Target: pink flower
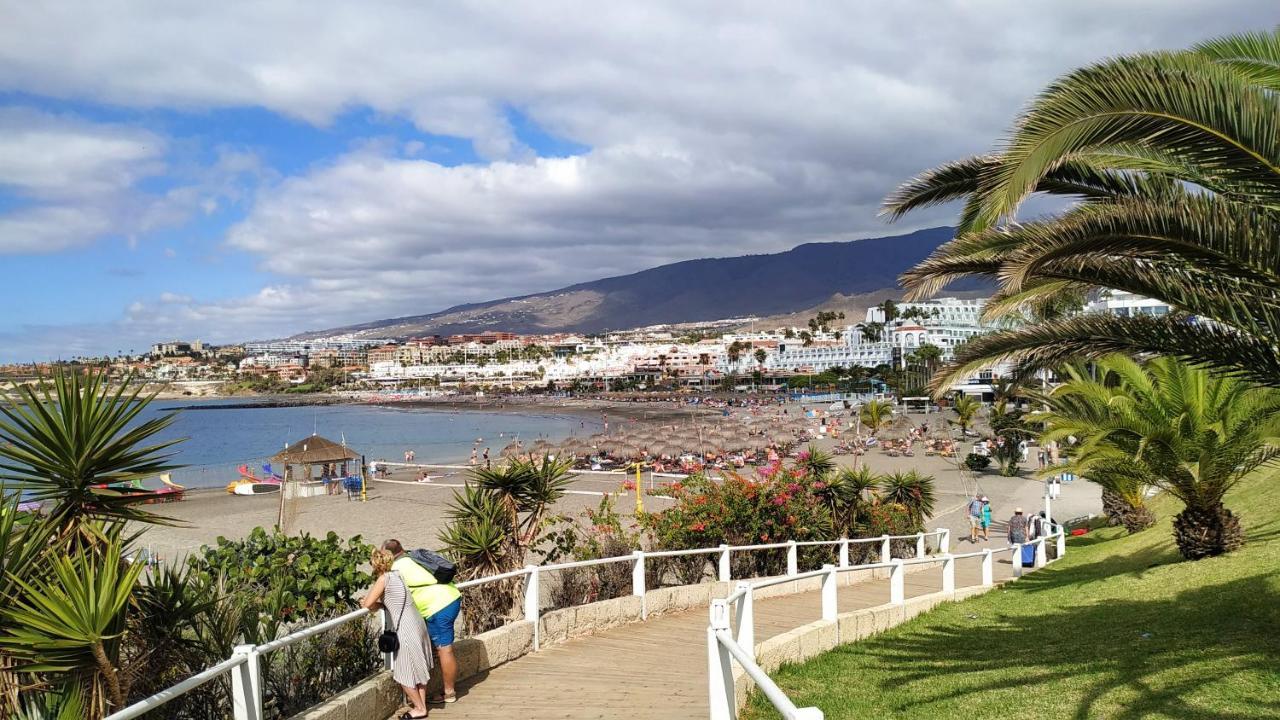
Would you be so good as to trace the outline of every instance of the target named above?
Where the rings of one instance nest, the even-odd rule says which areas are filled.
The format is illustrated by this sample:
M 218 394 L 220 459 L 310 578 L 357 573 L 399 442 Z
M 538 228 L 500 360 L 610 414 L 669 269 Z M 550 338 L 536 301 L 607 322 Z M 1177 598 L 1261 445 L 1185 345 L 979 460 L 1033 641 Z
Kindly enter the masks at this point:
M 801 488 L 799 484 L 795 483 L 791 483 L 786 486 L 789 493 L 798 493 Z
M 784 495 L 779 495 L 774 497 L 771 502 L 774 506 L 779 506 L 785 505 L 787 501 L 787 497 Z
M 701 522 L 691 524 L 690 530 L 697 532 L 705 531 L 706 527 L 705 523 Z
M 816 490 L 820 490 L 825 489 L 826 483 L 819 481 L 813 483 L 812 487 Z

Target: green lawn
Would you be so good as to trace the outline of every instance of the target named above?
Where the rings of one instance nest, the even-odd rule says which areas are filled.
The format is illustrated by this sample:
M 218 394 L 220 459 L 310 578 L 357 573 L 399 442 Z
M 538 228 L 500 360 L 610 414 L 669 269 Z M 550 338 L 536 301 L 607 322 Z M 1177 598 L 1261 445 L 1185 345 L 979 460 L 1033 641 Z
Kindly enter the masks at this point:
M 942 606 L 880 636 L 839 648 L 803 664 L 783 668 L 773 677 L 798 706 L 818 706 L 830 718 L 870 719 L 1009 718 L 1176 718 L 1180 720 L 1280 718 L 1280 474 L 1245 480 L 1228 498 L 1228 506 L 1240 515 L 1250 540 L 1244 549 L 1228 556 L 1195 562 L 1182 561 L 1171 543 L 1170 520 L 1180 507 L 1170 498 L 1156 498 L 1159 524 L 1135 536 L 1126 536 L 1121 529 L 1104 529 L 1071 541 L 1064 560 L 973 600 Z M 778 715 L 758 692 L 743 715 L 754 720 Z

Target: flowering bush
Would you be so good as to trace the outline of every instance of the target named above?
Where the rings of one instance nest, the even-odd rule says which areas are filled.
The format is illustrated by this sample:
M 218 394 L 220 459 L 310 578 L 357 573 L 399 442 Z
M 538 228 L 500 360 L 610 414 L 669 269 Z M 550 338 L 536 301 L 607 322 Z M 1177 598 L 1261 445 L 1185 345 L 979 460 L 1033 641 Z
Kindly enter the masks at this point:
M 676 500 L 675 505 L 661 512 L 643 514 L 639 521 L 654 549 L 679 549 L 708 547 L 720 544 L 743 545 L 827 539 L 833 538 L 830 511 L 819 496 L 822 481 L 812 479 L 801 471 L 773 464 L 759 470 L 754 478 L 731 473 L 720 483 L 699 475 L 691 476 L 685 483 L 668 485 L 666 494 Z M 785 550 L 734 553 L 732 570 L 736 576 L 777 574 L 785 570 Z M 814 567 L 835 557 L 831 548 L 804 548 L 801 557 L 803 567 Z

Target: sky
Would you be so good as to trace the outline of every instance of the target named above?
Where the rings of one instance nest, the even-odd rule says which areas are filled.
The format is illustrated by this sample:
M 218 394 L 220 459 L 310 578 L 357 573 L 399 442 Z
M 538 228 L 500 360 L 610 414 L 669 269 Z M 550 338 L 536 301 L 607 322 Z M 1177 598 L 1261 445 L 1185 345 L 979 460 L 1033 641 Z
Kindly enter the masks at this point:
M 0 363 L 141 351 L 166 338 L 228 343 L 444 309 L 453 305 L 545 290 L 685 259 L 781 251 L 802 243 L 880 236 L 953 222 L 955 208 L 938 208 L 888 226 L 876 211 L 894 186 L 924 169 L 994 147 L 1029 98 L 1068 70 L 1120 53 L 1184 47 L 1204 38 L 1280 24 L 1280 5 L 1272 0 L 996 0 L 818 3 L 664 1 L 638 3 L 540 2 L 101 2 L 0 0 L 0 266 L 6 291 L 0 303 Z

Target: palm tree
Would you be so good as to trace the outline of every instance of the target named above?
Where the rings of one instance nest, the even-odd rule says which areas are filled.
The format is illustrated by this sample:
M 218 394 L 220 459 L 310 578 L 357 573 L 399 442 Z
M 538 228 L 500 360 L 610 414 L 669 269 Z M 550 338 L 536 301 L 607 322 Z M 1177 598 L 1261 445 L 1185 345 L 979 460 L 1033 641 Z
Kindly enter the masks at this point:
M 899 317 L 897 305 L 892 299 L 887 299 L 875 307 L 882 311 L 884 317 L 883 322 L 886 325 L 891 323 Z
M 956 397 L 952 405 L 952 410 L 956 413 L 957 418 L 953 423 L 957 425 L 965 432 L 971 429 L 973 425 L 977 415 L 981 409 L 982 405 L 981 401 L 971 396 L 962 393 Z
M 59 370 L 49 383 L 41 383 L 39 389 L 23 386 L 0 407 L 0 480 L 20 489 L 30 500 L 45 502 L 45 511 L 67 536 L 83 530 L 91 534 L 101 521 L 167 522 L 164 518 L 138 508 L 145 498 L 137 494 L 105 492 L 100 486 L 139 480 L 173 469 L 167 450 L 183 440 L 158 441 L 154 437 L 176 419 L 173 412 L 139 422 L 139 416 L 154 396 L 141 396 L 141 386 L 127 379 L 112 391 L 103 372 L 90 371 L 83 374 Z
M 924 519 L 932 514 L 936 503 L 935 477 L 923 475 L 914 470 L 905 472 L 895 472 L 883 477 L 880 483 L 880 498 L 882 502 L 899 504 L 906 507 L 917 527 L 923 527 Z
M 1018 376 L 1077 357 L 1099 358 L 1113 352 L 1170 355 L 1273 386 L 1280 385 L 1280 347 L 1273 342 L 1280 330 L 1280 102 L 1275 90 L 1280 87 L 1280 31 L 1233 36 L 1204 43 L 1188 51 L 1151 53 L 1113 59 L 1067 74 L 1043 92 L 1017 122 L 1008 141 L 997 152 L 945 165 L 908 182 L 886 200 L 884 212 L 896 218 L 917 208 L 958 199 L 966 200 L 956 237 L 901 277 L 911 299 L 929 296 L 959 277 L 977 275 L 997 279 L 1000 288 L 987 310 L 988 318 L 1053 304 L 1066 293 L 1075 298 L 1096 288 L 1112 288 L 1162 300 L 1180 312 L 1167 316 L 1061 315 L 1049 321 L 972 339 L 957 354 L 951 368 L 933 379 L 935 391 L 993 361 L 1014 361 Z M 1063 195 L 1082 201 L 1055 218 L 1007 225 L 1031 193 Z
M 892 405 L 886 401 L 880 400 L 869 400 L 859 411 L 860 421 L 868 428 L 869 434 L 874 435 L 892 416 L 893 412 Z
M 1222 504 L 1225 494 L 1245 475 L 1280 456 L 1280 391 L 1253 386 L 1236 378 L 1215 374 L 1171 358 L 1156 358 L 1142 365 L 1124 356 L 1111 356 L 1098 362 L 1099 378 L 1095 380 L 1079 369 L 1069 370 L 1071 380 L 1042 398 L 1050 410 L 1038 418 L 1048 426 L 1047 440 L 1073 435 L 1083 441 L 1073 463 L 1086 478 L 1096 476 L 1137 485 L 1153 484 L 1180 499 L 1186 506 L 1174 519 L 1175 541 L 1184 558 L 1193 559 L 1222 554 L 1240 547 L 1245 542 L 1238 518 Z
M 762 367 L 767 357 L 767 352 L 763 348 L 755 349 L 754 357 L 758 364 Z

